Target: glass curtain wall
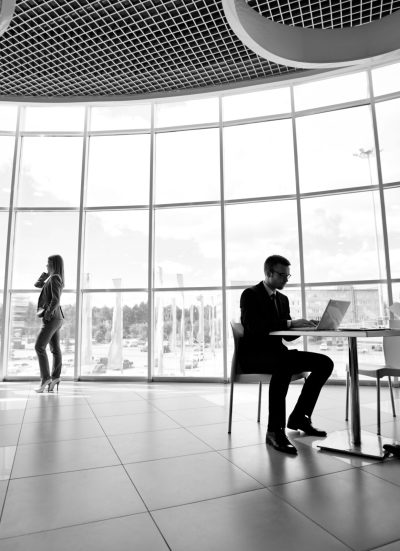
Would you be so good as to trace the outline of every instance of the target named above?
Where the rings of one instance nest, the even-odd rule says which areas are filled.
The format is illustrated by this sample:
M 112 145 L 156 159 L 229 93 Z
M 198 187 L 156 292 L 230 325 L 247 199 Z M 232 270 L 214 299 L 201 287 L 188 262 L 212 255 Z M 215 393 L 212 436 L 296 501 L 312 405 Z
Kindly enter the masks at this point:
M 3 377 L 38 377 L 34 343 L 40 324 L 35 315 L 38 292 L 33 286 L 51 254 L 61 254 L 65 259 L 66 283 L 62 305 L 66 319 L 61 333 L 66 377 L 227 378 L 233 348 L 229 320 L 240 320 L 239 301 L 242 289 L 263 279 L 263 262 L 268 254 L 281 254 L 291 259 L 293 276 L 287 289 L 293 317 L 320 317 L 329 297 L 351 300 L 345 324 L 376 326 L 388 324 L 390 303 L 400 300 L 400 63 L 366 71 L 287 83 L 278 87 L 168 100 L 100 105 L 30 105 L 0 104 L 0 315 Z M 344 340 L 307 337 L 289 346 L 328 353 L 336 363 L 333 377 L 344 379 L 347 358 Z M 383 363 L 382 342 L 378 339 L 359 340 L 360 363 Z

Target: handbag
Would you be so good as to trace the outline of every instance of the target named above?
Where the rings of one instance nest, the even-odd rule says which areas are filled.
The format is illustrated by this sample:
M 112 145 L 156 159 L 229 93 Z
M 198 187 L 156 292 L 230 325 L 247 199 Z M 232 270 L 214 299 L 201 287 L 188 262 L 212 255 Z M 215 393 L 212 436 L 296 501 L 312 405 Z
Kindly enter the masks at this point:
M 44 316 L 45 311 L 46 309 L 42 307 L 41 307 L 37 309 L 36 316 L 39 318 L 43 318 Z

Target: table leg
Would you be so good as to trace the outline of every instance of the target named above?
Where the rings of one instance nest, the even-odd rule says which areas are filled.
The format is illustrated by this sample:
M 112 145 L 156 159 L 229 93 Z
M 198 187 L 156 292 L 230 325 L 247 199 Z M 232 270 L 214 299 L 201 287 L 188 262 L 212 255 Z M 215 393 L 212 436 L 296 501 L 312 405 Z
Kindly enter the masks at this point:
M 390 439 L 382 437 L 366 431 L 361 432 L 360 419 L 359 382 L 358 368 L 357 341 L 357 337 L 348 337 L 349 359 L 350 386 L 351 394 L 351 430 L 338 431 L 331 434 L 324 440 L 315 444 L 322 451 L 338 452 L 367 458 L 384 459 L 383 443 L 393 443 Z
M 351 434 L 354 445 L 359 446 L 361 443 L 360 413 L 359 390 L 358 360 L 357 351 L 357 342 L 356 337 L 348 337 L 349 367 L 351 399 Z

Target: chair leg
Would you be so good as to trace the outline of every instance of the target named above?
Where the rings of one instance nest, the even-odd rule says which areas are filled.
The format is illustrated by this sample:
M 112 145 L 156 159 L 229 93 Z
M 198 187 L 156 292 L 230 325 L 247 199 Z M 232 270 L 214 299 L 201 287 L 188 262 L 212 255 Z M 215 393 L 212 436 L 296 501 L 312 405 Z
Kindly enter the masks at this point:
M 377 434 L 380 435 L 381 433 L 381 424 L 380 405 L 380 379 L 381 378 L 377 377 L 377 423 Z
M 230 396 L 229 415 L 228 430 L 228 434 L 231 434 L 232 422 L 232 417 L 233 401 L 234 383 L 235 382 L 231 381 Z
M 261 415 L 261 410 L 262 392 L 262 383 L 260 380 L 259 385 L 259 392 L 258 409 L 258 414 L 257 421 L 259 424 Z
M 390 391 L 391 401 L 392 407 L 393 417 L 396 417 L 395 405 L 394 401 L 392 383 L 390 375 L 389 377 L 388 375 L 388 379 Z
M 348 421 L 349 405 L 349 372 L 347 369 L 346 376 L 346 397 L 345 416 L 345 421 Z

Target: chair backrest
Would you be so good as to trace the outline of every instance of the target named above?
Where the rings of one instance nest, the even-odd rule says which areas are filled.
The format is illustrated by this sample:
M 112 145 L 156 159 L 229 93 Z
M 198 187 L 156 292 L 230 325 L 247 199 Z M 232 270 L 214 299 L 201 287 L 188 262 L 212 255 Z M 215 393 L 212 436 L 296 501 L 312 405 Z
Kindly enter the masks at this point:
M 232 330 L 234 342 L 234 349 L 231 366 L 231 380 L 235 380 L 237 375 L 241 372 L 239 365 L 239 356 L 238 352 L 239 348 L 239 343 L 244 334 L 244 329 L 241 323 L 231 321 L 230 323 Z
M 231 374 L 230 381 L 232 382 L 253 383 L 262 381 L 263 382 L 269 382 L 272 376 L 268 374 L 256 373 L 243 373 L 239 361 L 239 355 L 238 353 L 240 340 L 244 337 L 244 328 L 240 322 L 231 321 L 230 323 L 232 330 L 234 342 L 234 349 L 231 366 Z
M 383 347 L 386 366 L 389 366 L 393 368 L 400 368 L 400 337 L 383 337 Z

